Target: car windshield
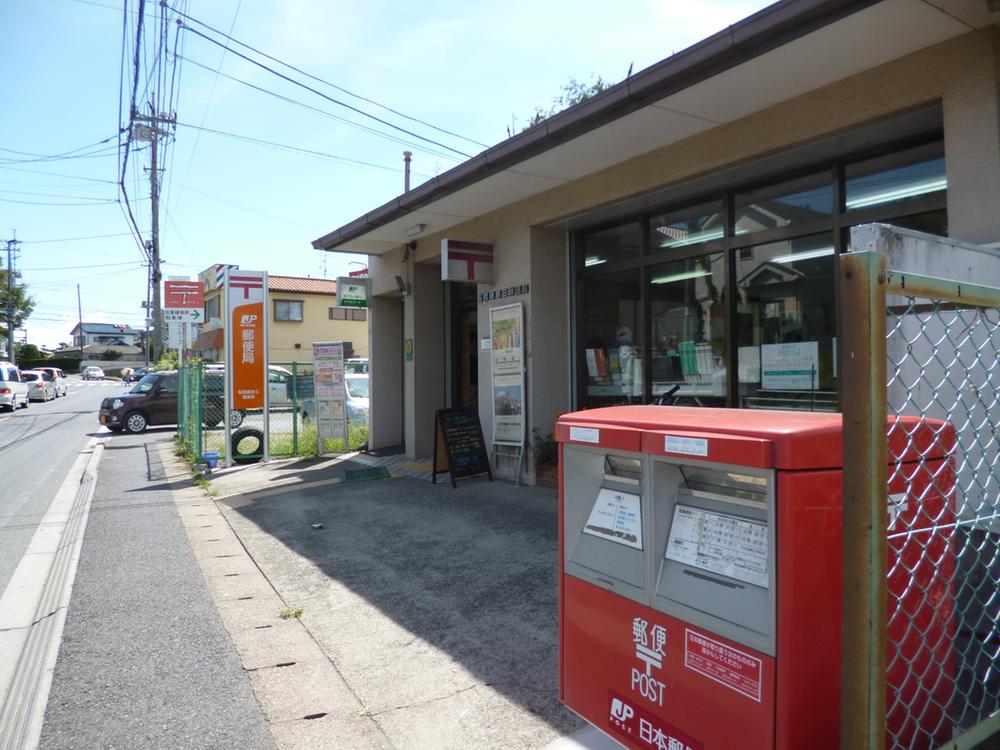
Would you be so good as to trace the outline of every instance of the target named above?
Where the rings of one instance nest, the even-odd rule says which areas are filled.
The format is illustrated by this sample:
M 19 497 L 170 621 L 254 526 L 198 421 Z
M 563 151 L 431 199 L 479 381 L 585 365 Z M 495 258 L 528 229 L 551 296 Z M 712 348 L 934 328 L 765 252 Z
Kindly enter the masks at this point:
M 147 373 L 130 391 L 130 393 L 141 394 L 150 392 L 157 381 L 158 377 L 156 373 Z
M 367 378 L 347 378 L 346 381 L 347 390 L 350 396 L 356 398 L 365 398 L 369 397 L 369 382 Z

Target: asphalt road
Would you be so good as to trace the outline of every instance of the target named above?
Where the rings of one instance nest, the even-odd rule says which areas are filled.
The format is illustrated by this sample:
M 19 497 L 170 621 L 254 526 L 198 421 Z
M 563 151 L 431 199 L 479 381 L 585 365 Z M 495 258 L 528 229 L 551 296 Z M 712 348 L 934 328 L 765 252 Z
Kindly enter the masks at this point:
M 124 385 L 113 381 L 84 381 L 77 377 L 70 377 L 67 396 L 47 402 L 31 402 L 29 408 L 0 413 L 0 592 L 4 591 L 51 501 L 75 459 L 93 434 L 98 433 L 97 411 L 102 397 L 124 391 Z

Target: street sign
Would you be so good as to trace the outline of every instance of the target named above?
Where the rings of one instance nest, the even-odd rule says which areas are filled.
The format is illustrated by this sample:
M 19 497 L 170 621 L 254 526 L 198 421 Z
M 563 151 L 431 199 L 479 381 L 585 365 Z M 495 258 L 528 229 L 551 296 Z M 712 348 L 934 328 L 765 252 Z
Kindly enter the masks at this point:
M 203 312 L 201 308 L 183 308 L 179 309 L 163 309 L 163 320 L 168 323 L 177 322 L 181 322 L 198 323 L 204 320 Z
M 164 284 L 164 309 L 200 309 L 204 307 L 204 293 L 200 282 L 184 280 L 166 280 Z

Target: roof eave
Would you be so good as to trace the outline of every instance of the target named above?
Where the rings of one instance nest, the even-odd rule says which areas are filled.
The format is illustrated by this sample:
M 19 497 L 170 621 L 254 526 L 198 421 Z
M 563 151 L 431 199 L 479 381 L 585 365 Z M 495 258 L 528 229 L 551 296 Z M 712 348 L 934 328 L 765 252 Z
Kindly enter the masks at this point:
M 312 248 L 323 250 L 341 250 L 343 245 L 456 191 L 637 110 L 653 102 L 691 86 L 881 1 L 877 0 L 782 0 L 680 52 L 645 69 L 594 97 L 554 115 L 535 126 L 508 139 L 312 242 Z

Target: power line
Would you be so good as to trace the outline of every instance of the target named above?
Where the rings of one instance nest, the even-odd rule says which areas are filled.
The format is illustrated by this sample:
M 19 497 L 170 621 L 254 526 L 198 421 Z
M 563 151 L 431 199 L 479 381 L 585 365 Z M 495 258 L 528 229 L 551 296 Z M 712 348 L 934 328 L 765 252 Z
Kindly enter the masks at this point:
M 440 158 L 458 161 L 456 156 L 432 149 L 420 144 L 337 115 L 306 103 L 283 95 L 234 76 L 227 74 L 191 59 L 184 57 L 183 61 L 259 92 L 316 113 L 359 130 Z
M 21 271 L 41 272 L 73 270 L 105 268 L 123 266 L 135 266 L 137 261 L 129 261 L 125 262 L 120 262 L 100 264 L 92 264 L 81 266 L 65 266 L 49 267 L 27 268 L 22 268 Z
M 472 158 L 469 154 L 401 127 L 358 108 L 329 96 L 314 88 L 281 73 L 239 52 L 229 49 L 230 53 L 252 64 L 257 66 L 294 85 L 309 91 L 326 100 L 415 138 L 455 153 L 466 158 Z M 218 46 L 224 46 L 219 42 L 187 25 L 181 25 L 184 29 Z
M 110 238 L 126 236 L 130 236 L 130 233 L 118 233 L 114 234 L 95 235 L 75 237 L 39 240 L 19 241 L 23 244 L 41 244 L 89 240 Z
M 203 132 L 230 138 L 240 141 L 304 154 L 343 162 L 349 164 L 357 165 L 397 173 L 402 171 L 401 169 L 348 158 L 336 155 L 291 145 L 278 143 L 257 138 L 178 122 L 178 126 L 194 129 Z
M 457 133 L 450 131 L 418 118 L 411 116 L 392 108 L 377 101 L 363 96 L 311 74 L 234 38 L 230 35 L 220 31 L 176 9 L 170 8 L 180 16 L 213 32 L 236 44 L 280 65 L 296 72 L 310 79 L 323 84 L 355 98 L 378 107 L 384 110 L 403 118 L 423 125 L 437 131 L 466 141 L 485 148 L 489 148 L 488 144 L 482 143 Z M 195 33 L 199 32 L 184 26 Z M 239 53 L 233 53 L 242 57 Z M 282 74 L 271 71 L 278 75 Z M 374 116 L 361 112 L 369 116 Z M 464 157 L 469 155 L 462 154 Z

